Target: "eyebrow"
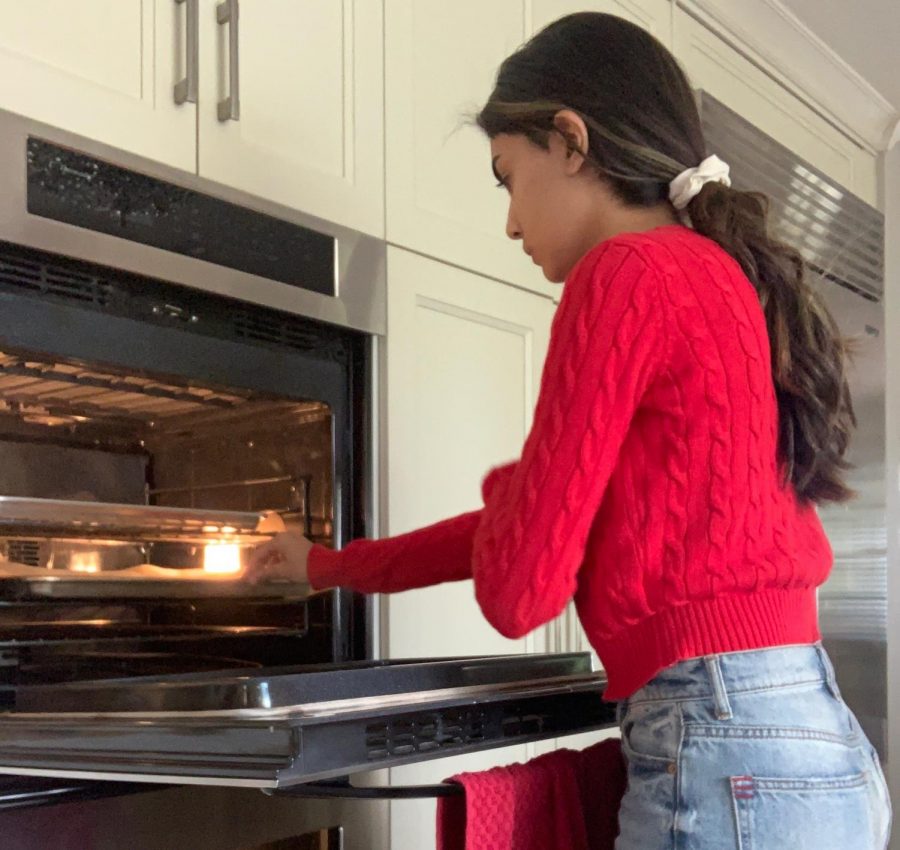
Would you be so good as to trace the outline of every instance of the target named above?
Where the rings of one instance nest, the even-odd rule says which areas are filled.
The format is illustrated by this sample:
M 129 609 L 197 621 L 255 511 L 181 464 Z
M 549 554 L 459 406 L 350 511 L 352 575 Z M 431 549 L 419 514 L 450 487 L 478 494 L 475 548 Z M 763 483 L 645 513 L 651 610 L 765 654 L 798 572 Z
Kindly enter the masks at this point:
M 503 179 L 500 174 L 497 168 L 497 163 L 500 157 L 499 153 L 492 158 L 491 165 L 492 171 L 494 175 L 498 182 L 503 182 Z

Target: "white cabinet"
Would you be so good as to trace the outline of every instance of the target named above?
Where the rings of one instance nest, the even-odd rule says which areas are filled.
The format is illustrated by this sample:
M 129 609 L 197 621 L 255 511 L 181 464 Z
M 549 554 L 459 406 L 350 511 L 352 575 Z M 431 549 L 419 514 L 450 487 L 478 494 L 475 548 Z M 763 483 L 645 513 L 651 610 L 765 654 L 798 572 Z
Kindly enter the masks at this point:
M 0 107 L 216 180 L 247 192 L 377 236 L 384 236 L 383 19 L 381 0 L 82 0 L 68 3 L 51 0 L 0 0 Z M 175 104 L 174 87 L 186 74 L 188 57 L 196 45 L 198 101 Z M 219 104 L 231 95 L 236 108 L 220 115 Z M 188 17 L 196 10 L 197 33 Z
M 55 0 L 0 0 L 0 107 L 183 169 L 195 170 L 196 110 L 193 104 L 176 105 L 173 94 L 175 84 L 184 74 L 187 47 L 184 4 L 179 6 L 172 0 L 78 0 L 72 3 Z
M 383 16 L 381 0 L 243 0 L 236 21 L 218 21 L 216 0 L 200 0 L 200 97 L 198 166 L 200 175 L 277 202 L 377 236 L 384 236 Z M 232 118 L 220 116 L 219 103 L 232 97 L 237 103 Z
M 505 235 L 507 195 L 496 187 L 490 169 L 489 141 L 470 120 L 489 96 L 500 63 L 539 28 L 566 13 L 587 8 L 613 12 L 646 26 L 668 45 L 671 41 L 671 8 L 669 0 L 606 0 L 586 4 L 570 0 L 497 0 L 488 4 L 477 0 L 388 0 L 385 15 L 387 238 L 391 242 L 545 295 L 555 291 L 523 253 L 520 243 L 511 242 Z
M 492 177 L 488 139 L 468 120 L 488 98 L 500 62 L 530 35 L 526 0 L 453 0 L 387 0 L 385 15 L 385 79 L 387 218 L 388 241 L 519 286 L 547 294 L 552 288 L 522 251 L 521 244 L 510 241 L 505 234 L 507 196 Z
M 794 92 L 804 84 L 800 79 L 791 84 L 759 58 L 752 61 L 731 41 L 721 38 L 670 0 L 498 0 L 489 4 L 474 0 L 387 0 L 385 16 L 386 232 L 390 242 L 546 295 L 551 292 L 539 272 L 522 256 L 519 245 L 505 238 L 506 196 L 495 189 L 490 175 L 488 141 L 468 120 L 488 98 L 500 62 L 538 29 L 563 15 L 586 9 L 617 14 L 649 30 L 676 54 L 696 86 L 701 87 L 869 202 L 877 202 L 877 158 L 855 143 Z
M 627 19 L 649 31 L 666 46 L 672 48 L 672 25 L 673 3 L 669 0 L 586 0 L 582 2 L 575 0 L 533 0 L 533 25 L 536 30 L 558 18 L 571 13 L 585 11 L 592 11 L 608 13 Z
M 387 254 L 388 305 L 387 380 L 386 394 L 388 533 L 395 535 L 481 506 L 480 482 L 491 467 L 518 457 L 529 428 L 549 338 L 554 306 L 550 300 L 394 247 Z M 425 652 L 428 656 L 524 651 L 529 639 L 509 640 L 497 634 L 482 616 L 474 600 L 472 582 L 458 582 L 390 596 L 388 650 L 392 656 Z
M 878 196 L 878 174 L 876 157 L 858 145 L 825 120 L 802 100 L 779 83 L 775 69 L 763 70 L 761 61 L 752 62 L 685 11 L 677 9 L 674 21 L 674 46 L 676 56 L 685 68 L 694 87 L 703 89 L 810 163 L 871 204 L 876 205 Z
M 386 413 L 387 443 L 386 489 L 388 514 L 387 534 L 398 534 L 480 506 L 481 476 L 492 466 L 518 457 L 531 421 L 554 308 L 550 300 L 397 248 L 388 248 L 388 320 Z M 386 649 L 391 657 L 503 654 L 546 650 L 546 637 L 543 628 L 521 640 L 507 640 L 489 627 L 476 604 L 471 580 L 382 597 L 387 614 Z M 391 784 L 433 783 L 457 772 L 527 759 L 538 751 L 530 744 L 392 769 Z M 434 801 L 392 802 L 391 850 L 423 850 L 434 845 Z

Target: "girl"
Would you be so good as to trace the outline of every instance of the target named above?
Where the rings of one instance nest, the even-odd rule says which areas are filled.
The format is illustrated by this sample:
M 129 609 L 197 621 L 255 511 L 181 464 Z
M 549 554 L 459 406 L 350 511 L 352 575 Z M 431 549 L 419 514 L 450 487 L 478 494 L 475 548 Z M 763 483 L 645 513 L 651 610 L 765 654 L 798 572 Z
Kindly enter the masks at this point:
M 470 577 L 485 617 L 504 635 L 517 638 L 557 615 L 574 594 L 579 617 L 609 676 L 605 698 L 618 701 L 622 741 L 628 764 L 628 787 L 620 812 L 619 850 L 771 850 L 885 848 L 889 830 L 889 801 L 876 754 L 843 701 L 819 638 L 815 590 L 828 576 L 833 559 L 815 505 L 852 496 L 841 477 L 854 416 L 844 372 L 845 347 L 832 320 L 806 283 L 800 255 L 767 234 L 765 197 L 731 189 L 727 165 L 707 153 L 691 87 L 671 54 L 647 32 L 611 15 L 586 13 L 567 16 L 545 28 L 505 61 L 477 122 L 489 137 L 494 175 L 509 194 L 507 230 L 552 282 L 564 282 L 531 431 L 518 462 L 493 470 L 483 482 L 484 508 L 390 540 L 354 542 L 338 553 L 312 544 L 294 532 L 281 535 L 255 551 L 250 576 L 307 579 L 317 588 L 341 584 L 366 592 L 389 592 Z

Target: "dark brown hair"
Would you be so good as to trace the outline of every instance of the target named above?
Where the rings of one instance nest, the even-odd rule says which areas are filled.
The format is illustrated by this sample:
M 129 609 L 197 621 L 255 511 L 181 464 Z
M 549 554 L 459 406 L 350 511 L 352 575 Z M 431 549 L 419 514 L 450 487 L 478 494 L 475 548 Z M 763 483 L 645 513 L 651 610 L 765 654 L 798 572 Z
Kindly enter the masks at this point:
M 613 15 L 586 12 L 569 15 L 551 23 L 502 63 L 491 96 L 475 121 L 491 137 L 501 134 L 520 134 L 545 149 L 554 130 L 554 118 L 562 108 L 580 114 L 588 130 L 588 151 L 579 151 L 624 203 L 643 207 L 668 202 L 670 181 L 684 169 L 698 165 L 707 154 L 696 102 L 686 76 L 670 52 L 648 32 Z M 765 315 L 771 349 L 772 370 L 779 411 L 779 458 L 785 481 L 791 481 L 800 499 L 808 502 L 845 501 L 853 495 L 843 481 L 844 457 L 855 421 L 845 370 L 848 347 L 827 309 L 806 281 L 805 264 L 797 250 L 771 237 L 768 226 L 768 200 L 762 193 L 739 191 L 719 183 L 707 183 L 686 209 L 694 230 L 712 239 L 738 261 L 757 292 Z

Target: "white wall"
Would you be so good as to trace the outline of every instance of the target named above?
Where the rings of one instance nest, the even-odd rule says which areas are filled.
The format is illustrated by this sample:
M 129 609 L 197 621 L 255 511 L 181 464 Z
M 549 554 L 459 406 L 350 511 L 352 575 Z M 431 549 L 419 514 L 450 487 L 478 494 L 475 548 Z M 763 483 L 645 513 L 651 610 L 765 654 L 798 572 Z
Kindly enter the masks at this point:
M 886 364 L 886 413 L 887 417 L 886 454 L 888 553 L 888 718 L 889 780 L 895 812 L 894 834 L 891 844 L 892 850 L 900 850 L 900 381 L 897 377 L 900 373 L 900 145 L 884 157 L 884 208 L 886 216 L 886 294 L 885 298 Z

